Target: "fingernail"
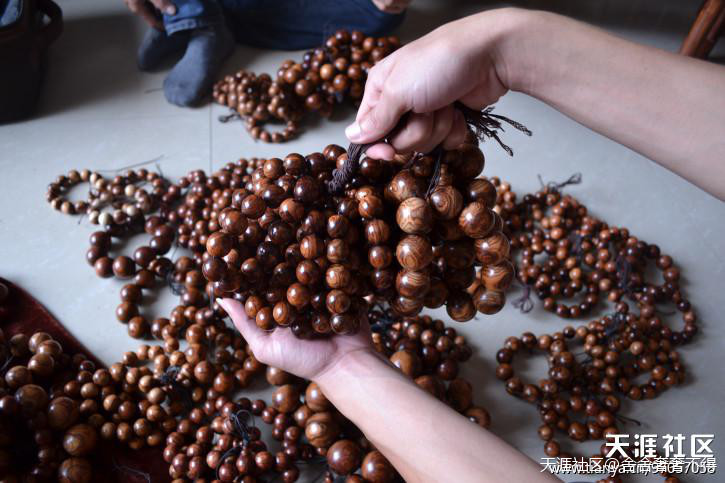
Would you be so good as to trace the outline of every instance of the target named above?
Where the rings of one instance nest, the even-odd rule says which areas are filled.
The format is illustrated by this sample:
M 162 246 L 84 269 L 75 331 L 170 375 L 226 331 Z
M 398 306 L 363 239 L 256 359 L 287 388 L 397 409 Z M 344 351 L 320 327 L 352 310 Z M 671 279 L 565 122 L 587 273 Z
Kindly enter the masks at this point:
M 345 131 L 346 136 L 352 141 L 358 141 L 361 137 L 361 130 L 359 124 L 356 122 L 346 128 Z
M 224 300 L 220 298 L 216 298 L 215 300 L 217 304 L 222 307 L 226 312 L 227 310 L 227 306 L 226 308 L 225 302 Z
M 173 4 L 165 8 L 165 13 L 168 15 L 174 15 L 176 12 L 176 8 Z

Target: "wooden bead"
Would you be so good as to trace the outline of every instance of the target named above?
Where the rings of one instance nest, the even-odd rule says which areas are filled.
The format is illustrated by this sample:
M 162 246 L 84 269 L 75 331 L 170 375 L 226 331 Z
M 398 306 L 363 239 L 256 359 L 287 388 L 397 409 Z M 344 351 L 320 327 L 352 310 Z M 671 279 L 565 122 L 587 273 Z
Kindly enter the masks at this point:
M 294 309 L 289 302 L 285 301 L 277 302 L 273 308 L 272 315 L 274 319 L 277 324 L 284 327 L 290 325 L 294 321 L 295 317 Z
M 432 278 L 430 288 L 427 293 L 424 302 L 425 307 L 432 308 L 437 308 L 443 305 L 447 299 L 448 295 L 448 288 L 444 281 L 438 278 Z
M 430 232 L 433 226 L 433 220 L 432 211 L 427 203 L 424 199 L 416 197 L 411 197 L 404 200 L 399 206 L 396 213 L 396 222 L 401 230 L 409 234 L 424 234 Z
M 363 454 L 362 450 L 358 444 L 350 440 L 338 440 L 327 450 L 327 462 L 330 469 L 339 475 L 348 475 L 356 471 L 362 462 Z
M 411 316 L 418 314 L 423 308 L 423 300 L 418 298 L 412 298 L 399 295 L 390 302 L 391 307 L 398 315 Z
M 220 214 L 220 225 L 222 230 L 226 233 L 237 236 L 242 235 L 248 226 L 248 221 L 247 217 L 243 215 L 241 211 L 229 208 L 227 208 Z
M 245 217 L 249 218 L 256 219 L 262 216 L 267 208 L 266 204 L 262 198 L 254 194 L 251 194 L 243 199 L 241 206 L 241 212 Z
M 348 311 L 352 303 L 350 296 L 342 290 L 331 290 L 327 295 L 325 300 L 328 311 L 332 314 L 341 314 Z
M 388 267 L 393 260 L 393 255 L 392 251 L 389 246 L 382 245 L 378 245 L 370 248 L 368 252 L 368 260 L 371 266 L 376 269 L 380 269 Z
M 313 260 L 323 255 L 325 248 L 324 242 L 320 238 L 315 235 L 308 235 L 303 238 L 300 243 L 300 251 L 303 257 L 309 260 Z
M 28 368 L 34 376 L 42 379 L 49 377 L 53 374 L 55 366 L 55 361 L 51 355 L 38 353 L 32 356 L 28 362 Z
M 272 399 L 272 404 L 274 408 L 283 413 L 292 413 L 299 407 L 301 394 L 299 389 L 296 385 L 290 384 L 286 384 L 277 388 L 273 394 Z
M 368 195 L 359 200 L 358 209 L 361 217 L 366 218 L 374 218 L 382 216 L 384 213 L 384 207 L 383 200 L 379 197 L 375 195 Z
M 474 144 L 463 144 L 453 151 L 456 156 L 456 160 L 452 164 L 452 170 L 456 179 L 467 180 L 476 178 L 483 170 L 485 163 L 484 155 L 478 146 Z
M 385 197 L 395 202 L 400 203 L 411 197 L 424 197 L 426 188 L 423 185 L 422 179 L 416 178 L 409 169 L 404 169 L 397 173 L 386 187 L 385 192 Z
M 296 272 L 296 277 L 299 282 L 305 285 L 315 285 L 320 282 L 322 274 L 319 265 L 311 260 L 303 260 L 297 265 Z
M 430 196 L 430 205 L 435 216 L 440 219 L 447 220 L 457 219 L 463 207 L 463 197 L 458 190 L 451 186 L 440 186 L 433 191 Z
M 93 476 L 92 467 L 89 461 L 84 458 L 72 457 L 64 460 L 58 469 L 58 480 L 62 483 L 89 483 L 92 479 Z
M 88 424 L 77 424 L 66 431 L 62 442 L 64 450 L 71 456 L 83 456 L 95 450 L 98 438 L 96 430 Z
M 501 310 L 505 304 L 505 293 L 501 291 L 488 290 L 484 287 L 479 287 L 476 291 L 473 298 L 476 310 L 484 314 L 489 315 L 495 314 Z
M 488 428 L 491 422 L 491 418 L 488 412 L 484 408 L 476 406 L 472 406 L 466 410 L 465 415 L 473 422 L 484 428 Z
M 482 178 L 478 178 L 469 182 L 466 192 L 466 198 L 470 201 L 480 201 L 484 203 L 486 207 L 491 208 L 495 205 L 497 194 L 496 188 L 489 180 Z
M 342 265 L 336 264 L 328 268 L 325 275 L 325 280 L 328 287 L 332 289 L 339 289 L 344 290 L 348 288 L 352 280 L 352 275 L 348 269 Z
M 422 364 L 420 358 L 415 354 L 406 350 L 399 350 L 390 356 L 390 361 L 407 376 L 413 379 L 418 376 L 422 368 Z
M 494 212 L 487 208 L 483 202 L 477 201 L 467 204 L 459 216 L 458 223 L 463 232 L 471 238 L 482 238 L 486 236 L 493 230 L 495 221 Z
M 504 291 L 509 287 L 513 279 L 515 270 L 511 262 L 504 260 L 497 264 L 484 266 L 481 271 L 481 278 L 487 290 L 492 291 Z
M 360 326 L 360 320 L 355 314 L 351 314 L 335 314 L 330 317 L 330 328 L 335 334 L 342 335 L 348 335 L 356 333 Z
M 20 407 L 24 415 L 32 416 L 40 410 L 46 407 L 48 400 L 48 396 L 46 392 L 42 387 L 35 384 L 26 384 L 17 389 L 14 396 Z
M 308 418 L 305 427 L 305 435 L 309 442 L 316 448 L 328 448 L 338 437 L 340 432 L 340 428 L 332 413 L 328 412 L 318 412 Z
M 297 309 L 299 310 L 303 308 L 309 304 L 311 297 L 311 293 L 307 286 L 303 285 L 299 283 L 293 283 L 288 289 L 286 294 L 288 302 Z
M 113 262 L 112 267 L 113 273 L 116 277 L 124 279 L 133 277 L 136 270 L 134 261 L 130 258 L 126 256 L 118 256 Z
M 340 239 L 334 239 L 329 241 L 326 252 L 327 259 L 332 263 L 346 263 L 350 255 L 350 248 L 344 240 Z
M 375 450 L 370 452 L 365 456 L 361 465 L 361 474 L 365 481 L 372 483 L 390 483 L 396 480 L 396 472 L 389 462 L 379 451 Z
M 48 425 L 53 429 L 59 431 L 64 430 L 76 423 L 79 417 L 79 408 L 77 403 L 69 397 L 62 396 L 54 398 L 49 404 L 47 412 L 48 420 Z
M 467 410 L 471 406 L 473 397 L 473 389 L 470 383 L 464 379 L 460 378 L 456 378 L 450 382 L 447 391 L 447 398 L 452 407 L 457 411 L 462 412 Z
M 273 330 L 276 326 L 272 313 L 272 308 L 268 306 L 265 306 L 256 313 L 255 318 L 255 322 L 258 327 L 264 331 L 268 331 Z
M 398 272 L 396 279 L 396 289 L 400 295 L 407 297 L 420 299 L 425 297 L 430 289 L 431 279 L 429 271 L 425 270 L 419 271 L 403 270 Z
M 311 409 L 316 412 L 326 411 L 331 409 L 332 405 L 322 392 L 318 385 L 314 382 L 310 382 L 307 387 L 305 393 L 305 404 Z
M 408 235 L 399 242 L 396 249 L 396 257 L 401 266 L 406 269 L 416 271 L 421 270 L 429 265 L 433 259 L 432 248 L 428 240 L 418 235 Z
M 390 226 L 382 219 L 375 219 L 365 223 L 365 237 L 369 244 L 374 245 L 379 245 L 387 242 L 391 234 Z
M 233 247 L 234 242 L 232 236 L 226 233 L 219 231 L 221 232 L 216 232 L 210 235 L 206 243 L 206 251 L 213 257 L 225 257 Z
M 508 259 L 510 252 L 510 243 L 507 237 L 502 232 L 495 232 L 483 238 L 479 238 L 474 241 L 475 251 L 477 260 L 484 265 L 491 265 L 496 264 Z
M 456 291 L 449 294 L 446 307 L 448 315 L 454 320 L 461 322 L 465 322 L 470 320 L 475 316 L 476 308 L 470 295 L 461 291 Z

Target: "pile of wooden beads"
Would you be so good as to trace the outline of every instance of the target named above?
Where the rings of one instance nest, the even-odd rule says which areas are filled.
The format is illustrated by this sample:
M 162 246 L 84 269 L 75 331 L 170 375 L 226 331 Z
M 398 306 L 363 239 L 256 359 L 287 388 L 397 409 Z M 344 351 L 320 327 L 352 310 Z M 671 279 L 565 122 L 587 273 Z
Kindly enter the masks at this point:
M 326 192 L 333 173 L 347 162 L 347 154 L 341 146 L 329 145 L 320 153 L 266 159 L 238 160 L 210 176 L 197 169 L 174 185 L 154 175 L 154 195 L 159 201 L 156 215 L 141 211 L 122 227 L 114 223 L 91 235 L 87 259 L 99 276 L 127 279 L 116 314 L 135 338 L 161 334 L 160 322 L 147 320 L 138 310 L 144 294 L 160 278 L 178 289 L 182 304 L 200 309 L 217 297 L 232 296 L 243 302 L 248 315 L 264 330 L 287 326 L 300 337 L 355 333 L 367 312 L 367 297 L 386 302 L 400 315 L 415 316 L 426 306 L 432 308 L 445 305 L 453 320 L 468 321 L 477 313 L 494 314 L 505 304 L 504 291 L 513 280 L 514 268 L 509 261 L 509 242 L 502 233 L 503 221 L 493 209 L 497 189 L 485 179 L 474 179 L 484 167 L 484 156 L 472 136 L 458 148 L 431 156 L 416 154 L 388 162 L 365 157 L 341 193 Z M 150 235 L 149 244 L 136 249 L 132 256 L 110 256 L 113 240 L 144 231 Z M 165 255 L 175 246 L 189 249 L 192 254 L 173 261 Z M 122 178 L 134 180 L 152 176 L 141 169 Z M 111 193 L 123 196 L 122 180 L 113 180 Z
M 231 329 L 225 330 L 210 340 L 200 340 L 198 325 L 190 325 L 186 331 L 187 350 L 181 352 L 174 343 L 161 346 L 143 346 L 135 353 L 126 353 L 123 362 L 110 367 L 117 372 L 130 371 L 129 366 L 139 369 L 142 364 L 153 364 L 152 374 L 162 388 L 169 384 L 169 367 L 174 367 L 173 380 L 179 389 L 167 392 L 161 407 L 177 407 L 176 411 L 169 410 L 175 421 L 167 435 L 163 455 L 172 478 L 182 480 L 217 478 L 222 481 L 278 475 L 285 481 L 294 481 L 301 475 L 300 463 L 327 464 L 326 481 L 332 481 L 335 475 L 347 476 L 351 482 L 374 481 L 390 482 L 398 480 L 395 470 L 379 451 L 375 450 L 354 425 L 338 412 L 314 383 L 301 380 L 274 367 L 266 367 L 266 382 L 277 387 L 269 405 L 262 400 L 252 400 L 235 396 L 265 369 L 253 356 L 241 337 Z M 483 427 L 489 427 L 491 417 L 483 407 L 473 405 L 471 384 L 458 375 L 458 365 L 469 359 L 471 352 L 464 338 L 438 320 L 429 317 L 395 318 L 393 312 L 376 310 L 370 313 L 376 332 L 373 338 L 376 348 L 423 388 Z M 261 431 L 254 423 L 259 420 L 272 426 L 272 439 L 282 442 L 276 453 L 261 437 Z M 198 361 L 199 344 L 213 347 Z M 186 407 L 182 404 L 184 392 L 192 403 Z M 149 399 L 154 398 L 155 387 L 149 391 Z
M 533 290 L 543 302 L 543 307 L 563 318 L 577 318 L 586 315 L 604 299 L 613 304 L 626 300 L 634 302 L 643 315 L 649 317 L 663 311 L 656 305 L 672 302 L 681 315 L 685 326 L 679 331 L 661 324 L 662 336 L 677 344 L 689 341 L 697 333 L 696 314 L 680 287 L 680 272 L 669 255 L 662 254 L 658 246 L 641 240 L 631 234 L 628 229 L 610 225 L 592 216 L 581 202 L 570 195 L 561 193 L 557 185 L 547 186 L 535 193 L 526 195 L 517 204 L 515 193 L 510 190 L 510 185 L 493 178 L 499 189 L 496 209 L 504 220 L 505 232 L 511 239 L 511 249 L 518 261 L 517 277 L 529 290 Z M 662 281 L 659 285 L 647 275 L 654 267 L 662 272 Z M 567 305 L 566 300 L 578 297 L 577 301 Z
M 114 226 L 116 230 L 138 222 L 143 216 L 159 209 L 160 203 L 172 201 L 167 194 L 167 183 L 159 174 L 145 169 L 127 171 L 124 175 L 117 175 L 108 180 L 99 173 L 85 169 L 81 171 L 72 170 L 66 175 L 61 175 L 48 186 L 46 198 L 53 208 L 67 214 L 84 214 L 88 216 L 91 223 L 106 226 Z M 88 199 L 70 202 L 65 196 L 69 190 L 80 183 L 89 183 Z M 151 189 L 147 190 L 143 184 L 150 184 Z
M 94 363 L 81 354 L 71 355 L 64 352 L 62 346 L 46 333 L 38 332 L 29 337 L 21 332 L 7 339 L 0 329 L 0 359 L 3 363 L 0 372 L 0 478 L 4 481 L 42 481 L 55 479 L 65 482 L 89 482 L 92 476 L 92 458 L 99 440 L 99 428 L 106 420 L 99 412 L 98 401 L 99 385 L 95 384 Z
M 683 382 L 685 375 L 685 369 L 672 342 L 662 335 L 657 317 L 650 314 L 634 314 L 629 312 L 627 304 L 619 302 L 615 313 L 576 328 L 569 326 L 551 335 L 536 336 L 529 332 L 517 337 L 509 337 L 496 355 L 497 360 L 496 377 L 504 382 L 508 393 L 536 405 L 539 410 L 543 424 L 538 430 L 539 435 L 545 442 L 544 450 L 548 457 L 572 457 L 561 449 L 560 444 L 555 438 L 556 432 L 565 434 L 573 441 L 603 440 L 614 434 L 621 434 L 618 425 L 635 421 L 620 415 L 622 395 L 633 401 L 651 399 L 670 388 Z M 548 377 L 535 384 L 526 382 L 514 374 L 512 363 L 517 354 L 536 350 L 546 352 L 549 365 Z M 603 443 L 599 453 L 590 458 L 601 458 L 610 451 Z M 634 381 L 641 375 L 649 375 L 649 380 L 641 385 Z M 581 347 L 582 352 L 573 352 L 574 343 Z M 669 477 L 668 482 L 679 481 L 674 477 Z
M 315 112 L 324 117 L 329 117 L 335 104 L 343 103 L 347 99 L 357 102 L 362 98 L 367 71 L 375 64 L 400 46 L 398 37 L 367 37 L 359 31 L 350 32 L 340 30 L 326 40 L 324 46 L 305 53 L 301 62 L 287 60 L 279 67 L 275 81 L 267 74 L 258 75 L 241 70 L 234 75 L 227 76 L 213 86 L 213 98 L 217 103 L 230 107 L 233 112 L 246 119 L 247 128 L 253 138 L 268 142 L 283 142 L 297 136 L 300 121 L 307 112 Z M 262 127 L 265 123 L 273 121 L 287 123 L 284 131 L 271 133 Z

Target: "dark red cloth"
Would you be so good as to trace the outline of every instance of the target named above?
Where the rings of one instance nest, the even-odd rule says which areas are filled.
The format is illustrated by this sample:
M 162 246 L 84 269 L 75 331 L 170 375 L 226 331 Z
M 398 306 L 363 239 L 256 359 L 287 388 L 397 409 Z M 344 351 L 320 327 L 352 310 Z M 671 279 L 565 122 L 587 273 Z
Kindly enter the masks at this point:
M 30 335 L 38 331 L 45 331 L 61 344 L 66 352 L 71 354 L 82 353 L 95 363 L 97 367 L 106 367 L 92 353 L 68 332 L 66 328 L 56 319 L 35 299 L 27 292 L 18 286 L 0 277 L 0 282 L 9 288 L 8 296 L 3 306 L 6 313 L 0 319 L 0 325 L 7 338 L 20 332 Z M 152 482 L 170 482 L 166 463 L 162 459 L 162 448 L 147 448 L 137 451 L 132 451 L 128 447 L 117 444 L 104 443 L 100 448 L 100 452 L 93 459 L 94 481 L 140 482 L 150 481 L 140 473 L 148 473 Z

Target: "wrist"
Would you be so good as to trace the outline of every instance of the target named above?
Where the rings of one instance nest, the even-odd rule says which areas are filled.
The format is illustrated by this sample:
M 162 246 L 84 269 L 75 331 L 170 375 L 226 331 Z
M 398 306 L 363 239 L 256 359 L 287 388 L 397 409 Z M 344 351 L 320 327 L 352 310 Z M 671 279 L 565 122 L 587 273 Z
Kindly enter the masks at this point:
M 343 388 L 347 386 L 351 380 L 380 374 L 389 370 L 394 370 L 392 366 L 384 359 L 372 348 L 362 348 L 344 353 L 341 357 L 318 374 L 313 379 L 328 397 L 332 397 L 338 388 Z
M 490 52 L 496 71 L 497 76 L 504 86 L 511 90 L 525 93 L 531 95 L 535 95 L 537 83 L 541 80 L 542 76 L 540 70 L 541 56 L 550 50 L 546 41 L 547 34 L 541 35 L 547 28 L 547 13 L 516 8 L 504 8 L 492 12 L 497 16 L 490 21 L 493 29 L 493 47 Z

